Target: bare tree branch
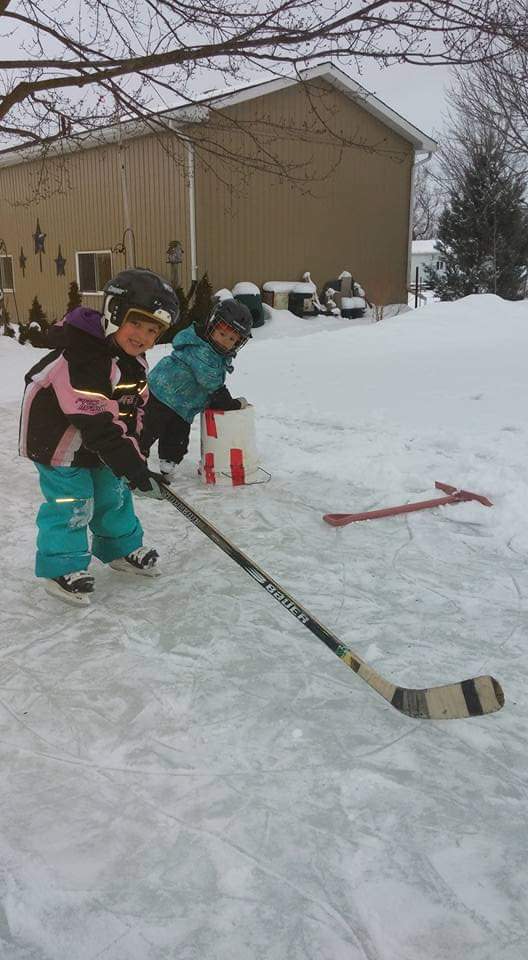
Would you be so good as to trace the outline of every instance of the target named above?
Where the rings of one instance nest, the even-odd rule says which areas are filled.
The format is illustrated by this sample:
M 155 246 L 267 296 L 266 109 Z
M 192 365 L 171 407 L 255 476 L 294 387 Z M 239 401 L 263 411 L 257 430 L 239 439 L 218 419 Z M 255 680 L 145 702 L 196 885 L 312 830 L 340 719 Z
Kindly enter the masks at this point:
M 300 191 L 313 193 L 331 174 L 348 148 L 382 154 L 399 163 L 408 162 L 408 151 L 373 137 L 369 142 L 358 132 L 345 134 L 328 104 L 328 91 L 312 83 L 303 85 L 310 121 L 302 124 L 295 116 L 244 121 L 238 113 L 223 108 L 213 95 L 207 101 L 207 115 L 213 123 L 192 122 L 192 109 L 203 111 L 203 74 L 212 74 L 220 88 L 246 83 L 259 69 L 266 79 L 293 75 L 301 79 L 304 68 L 328 59 L 357 67 L 367 60 L 421 64 L 475 64 L 477 69 L 501 64 L 528 45 L 527 0 L 69 0 L 68 4 L 50 0 L 0 0 L 0 147 L 41 148 L 42 175 L 35 189 L 46 196 L 64 187 L 63 150 L 82 147 L 84 135 L 105 143 L 105 126 L 127 122 L 156 136 L 161 147 L 177 164 L 182 162 L 181 142 L 192 138 L 198 161 L 224 183 L 232 182 L 232 168 L 236 167 L 243 191 L 256 170 L 291 180 Z M 304 143 L 303 161 L 288 161 L 287 141 Z M 188 105 L 191 115 L 184 127 L 175 123 L 173 107 Z M 429 232 L 434 204 L 424 196 L 422 212 Z
M 416 173 L 414 191 L 413 230 L 413 240 L 434 239 L 442 204 L 441 195 L 430 171 L 424 166 L 418 166 Z
M 528 168 L 528 49 L 519 46 L 490 64 L 478 64 L 464 74 L 455 70 L 455 79 L 449 94 L 451 102 L 458 113 L 474 125 L 484 127 L 495 132 L 498 138 L 504 142 L 511 158 L 518 167 Z
M 525 0 L 354 0 L 251 0 L 245 3 L 235 0 L 79 0 L 75 9 L 44 0 L 38 5 L 30 0 L 0 0 L 0 28 L 8 28 L 13 39 L 24 36 L 20 58 L 0 60 L 0 117 L 4 122 L 3 136 L 6 144 L 21 136 L 29 143 L 39 134 L 43 140 L 55 133 L 50 101 L 74 132 L 107 121 L 107 111 L 100 109 L 101 92 L 109 82 L 128 95 L 131 83 L 141 94 L 143 111 L 156 109 L 156 98 L 151 92 L 160 84 L 186 94 L 195 84 L 200 69 L 214 70 L 223 82 L 243 77 L 244 70 L 256 62 L 269 69 L 291 66 L 296 70 L 328 57 L 350 63 L 372 58 L 384 63 L 396 61 L 427 64 L 492 62 L 526 37 Z M 138 76 L 150 82 L 137 85 Z

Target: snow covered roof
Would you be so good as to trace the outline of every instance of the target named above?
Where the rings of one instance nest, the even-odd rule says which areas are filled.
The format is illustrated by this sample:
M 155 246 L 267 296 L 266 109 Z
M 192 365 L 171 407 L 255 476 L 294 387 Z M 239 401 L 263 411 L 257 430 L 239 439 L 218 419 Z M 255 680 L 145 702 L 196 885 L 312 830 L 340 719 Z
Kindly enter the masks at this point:
M 156 117 L 160 127 L 206 121 L 210 115 L 210 108 L 219 109 L 262 97 L 300 83 L 321 79 L 325 80 L 410 143 L 419 151 L 436 152 L 437 143 L 331 62 L 325 62 L 299 72 L 298 76 L 259 81 L 240 87 L 211 91 L 191 104 L 187 102 L 152 115 L 148 120 L 131 120 L 76 135 L 67 140 L 58 140 L 49 147 L 51 153 L 57 152 L 66 153 L 84 147 L 88 148 L 145 135 L 156 131 Z M 42 145 L 31 147 L 22 146 L 0 150 L 0 166 L 8 166 L 26 161 L 39 154 Z
M 436 246 L 437 240 L 435 239 L 429 239 L 427 240 L 418 240 L 412 241 L 412 254 L 432 254 L 438 251 Z

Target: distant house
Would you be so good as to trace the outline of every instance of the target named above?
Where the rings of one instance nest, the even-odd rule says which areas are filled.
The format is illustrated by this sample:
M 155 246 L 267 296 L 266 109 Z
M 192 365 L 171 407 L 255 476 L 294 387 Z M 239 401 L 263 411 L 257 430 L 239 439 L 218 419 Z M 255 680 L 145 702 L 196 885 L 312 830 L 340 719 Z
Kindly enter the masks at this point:
M 445 273 L 445 261 L 437 250 L 435 238 L 430 240 L 418 240 L 412 241 L 411 260 L 411 274 L 410 279 L 411 285 L 414 285 L 416 278 L 416 269 L 418 268 L 419 273 L 418 277 L 420 285 L 427 286 L 427 279 L 425 267 L 430 267 L 441 273 Z
M 240 282 L 295 281 L 307 270 L 319 286 L 348 269 L 374 303 L 406 302 L 410 260 L 410 216 L 414 167 L 418 155 L 435 152 L 437 143 L 335 66 L 324 62 L 291 78 L 284 77 L 206 96 L 197 104 L 176 106 L 146 121 L 132 120 L 51 143 L 44 159 L 38 147 L 0 151 L 0 276 L 11 318 L 25 320 L 35 294 L 51 320 L 64 314 L 69 282 L 78 282 L 84 305 L 99 307 L 102 287 L 110 277 L 129 265 L 149 266 L 174 281 L 176 271 L 168 254 L 183 251 L 176 275 L 184 290 L 206 271 L 214 290 Z

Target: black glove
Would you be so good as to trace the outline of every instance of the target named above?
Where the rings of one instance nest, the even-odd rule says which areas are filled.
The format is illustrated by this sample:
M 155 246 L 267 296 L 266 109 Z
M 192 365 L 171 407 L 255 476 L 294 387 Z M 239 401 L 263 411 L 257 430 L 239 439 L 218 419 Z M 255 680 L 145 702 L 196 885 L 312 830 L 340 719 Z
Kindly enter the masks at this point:
M 166 485 L 163 477 L 161 474 L 148 470 L 145 473 L 127 481 L 129 487 L 137 496 L 150 498 L 159 500 L 163 499 L 162 489 L 162 485 Z

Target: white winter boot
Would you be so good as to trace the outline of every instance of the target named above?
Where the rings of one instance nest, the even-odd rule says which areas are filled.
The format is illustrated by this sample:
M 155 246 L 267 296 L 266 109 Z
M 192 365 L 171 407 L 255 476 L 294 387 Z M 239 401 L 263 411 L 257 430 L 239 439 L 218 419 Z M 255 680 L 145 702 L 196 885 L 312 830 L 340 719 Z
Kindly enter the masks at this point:
M 94 588 L 94 577 L 87 573 L 87 571 L 78 571 L 55 578 L 46 580 L 44 588 L 48 594 L 74 606 L 86 606 L 90 604 L 89 594 L 93 592 Z
M 159 576 L 161 572 L 157 565 L 159 555 L 155 549 L 143 547 L 140 547 L 126 556 L 114 560 L 110 562 L 109 566 L 116 571 L 146 576 L 153 577 Z

